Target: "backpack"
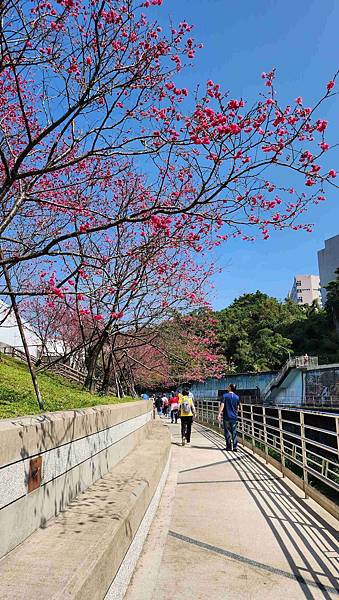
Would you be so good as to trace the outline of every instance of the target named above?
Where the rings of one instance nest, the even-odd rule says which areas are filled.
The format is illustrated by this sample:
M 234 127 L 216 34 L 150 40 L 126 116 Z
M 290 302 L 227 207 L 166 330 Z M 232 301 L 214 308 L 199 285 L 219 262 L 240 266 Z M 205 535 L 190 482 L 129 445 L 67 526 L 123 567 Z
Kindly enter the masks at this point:
M 189 415 L 189 414 L 191 411 L 191 407 L 189 399 L 187 397 L 187 400 L 183 400 L 181 404 L 181 408 L 183 415 Z

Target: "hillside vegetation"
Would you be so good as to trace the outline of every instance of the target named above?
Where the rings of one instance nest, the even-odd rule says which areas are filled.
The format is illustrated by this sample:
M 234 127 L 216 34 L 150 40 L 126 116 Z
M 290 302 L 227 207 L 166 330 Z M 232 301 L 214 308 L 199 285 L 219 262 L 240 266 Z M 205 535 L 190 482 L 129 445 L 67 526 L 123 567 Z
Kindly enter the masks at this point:
M 23 362 L 0 354 L 0 419 L 41 413 L 36 400 L 28 368 Z M 38 373 L 38 380 L 45 408 L 44 412 L 84 408 L 102 404 L 112 404 L 134 400 L 127 396 L 122 399 L 112 396 L 101 396 L 84 391 L 81 386 L 71 383 L 57 375 L 46 373 Z
M 311 356 L 318 356 L 320 364 L 339 363 L 339 269 L 337 279 L 327 286 L 328 293 L 326 305 L 322 309 L 316 301 L 310 306 L 300 306 L 288 299 L 282 302 L 261 292 L 245 294 L 234 300 L 231 305 L 213 315 L 217 321 L 217 334 L 222 353 L 234 372 L 271 370 L 280 368 L 290 355 L 295 356 L 302 355 L 306 353 Z

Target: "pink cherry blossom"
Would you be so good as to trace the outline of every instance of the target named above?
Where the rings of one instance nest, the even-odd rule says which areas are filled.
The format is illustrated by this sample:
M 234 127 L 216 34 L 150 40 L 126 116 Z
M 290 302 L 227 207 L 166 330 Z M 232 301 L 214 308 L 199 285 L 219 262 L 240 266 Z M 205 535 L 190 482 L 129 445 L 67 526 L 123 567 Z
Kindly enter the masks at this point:
M 121 311 L 117 312 L 112 312 L 111 314 L 111 318 L 115 320 L 121 319 L 124 315 L 124 311 Z
M 328 125 L 328 121 L 327 120 L 323 120 L 319 119 L 318 120 L 316 124 L 316 127 L 317 131 L 322 132 L 324 132 L 326 129 Z

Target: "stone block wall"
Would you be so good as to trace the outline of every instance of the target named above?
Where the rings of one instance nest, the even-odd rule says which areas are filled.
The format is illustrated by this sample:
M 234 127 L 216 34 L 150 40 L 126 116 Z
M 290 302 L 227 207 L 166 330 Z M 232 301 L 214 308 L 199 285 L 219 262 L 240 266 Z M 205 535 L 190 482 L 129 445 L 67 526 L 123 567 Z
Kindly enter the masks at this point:
M 99 406 L 88 409 L 54 413 L 36 416 L 0 421 L 0 558 L 12 550 L 38 528 L 45 527 L 48 521 L 66 508 L 72 499 L 102 477 L 124 458 L 148 435 L 152 417 L 152 406 L 150 402 L 140 401 L 138 402 Z

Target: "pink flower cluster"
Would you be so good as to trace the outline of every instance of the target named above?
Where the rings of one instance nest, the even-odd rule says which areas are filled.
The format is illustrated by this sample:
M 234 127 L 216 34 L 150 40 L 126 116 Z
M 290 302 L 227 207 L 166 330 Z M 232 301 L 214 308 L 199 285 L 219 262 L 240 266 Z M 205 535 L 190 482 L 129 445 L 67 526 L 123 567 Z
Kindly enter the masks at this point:
M 111 318 L 115 320 L 117 320 L 122 319 L 124 315 L 124 311 L 120 311 L 118 312 L 112 312 L 111 314 Z

